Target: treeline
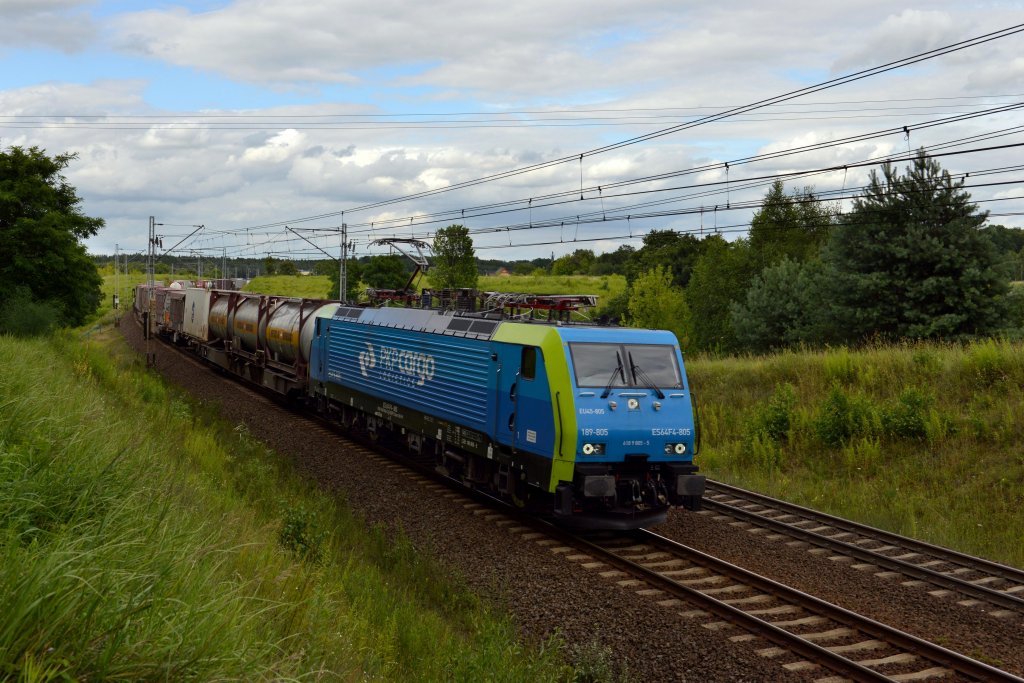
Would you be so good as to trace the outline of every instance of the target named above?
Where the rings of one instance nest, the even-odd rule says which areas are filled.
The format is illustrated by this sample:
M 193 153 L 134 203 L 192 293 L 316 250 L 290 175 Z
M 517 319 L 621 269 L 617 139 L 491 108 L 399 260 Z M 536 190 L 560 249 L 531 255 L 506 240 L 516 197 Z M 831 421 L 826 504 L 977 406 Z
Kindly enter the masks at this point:
M 986 223 L 989 214 L 972 202 L 961 181 L 956 181 L 922 150 L 902 173 L 888 164 L 871 173 L 869 185 L 846 214 L 808 187 L 788 191 L 778 180 L 768 191 L 746 237 L 729 241 L 715 231 L 702 235 L 655 229 L 646 235 L 639 249 L 627 244 L 600 256 L 585 248 L 561 257 L 513 261 L 475 259 L 467 229 L 453 225 L 438 232 L 432 275 L 435 286 L 475 287 L 477 275 L 505 270 L 520 275 L 624 275 L 627 291 L 600 306 L 605 317 L 630 325 L 672 329 L 687 349 L 728 353 L 831 344 L 856 344 L 866 340 L 931 339 L 957 340 L 996 334 L 1019 336 L 1024 330 L 1024 289 L 1009 284 L 1024 279 L 1024 230 Z M 348 263 L 348 299 L 357 299 L 364 285 L 395 290 L 406 285 L 413 265 L 400 255 L 353 258 Z M 227 260 L 227 277 L 310 272 L 331 277 L 333 298 L 338 294 L 338 264 L 333 261 L 290 261 L 269 258 Z M 157 271 L 195 274 L 196 257 L 157 263 Z M 221 260 L 204 260 L 204 277 L 220 277 Z M 131 270 L 143 267 L 139 259 L 128 259 Z
M 630 325 L 673 329 L 687 349 L 723 352 L 766 351 L 785 347 L 859 343 L 869 339 L 963 339 L 1000 333 L 1019 335 L 1024 324 L 1024 288 L 1010 287 L 1010 281 L 1024 279 L 1024 230 L 985 224 L 988 213 L 979 209 L 962 186 L 922 151 L 902 175 L 889 164 L 872 173 L 869 185 L 847 214 L 817 196 L 811 187 L 787 192 L 779 181 L 769 189 L 746 238 L 729 241 L 717 233 L 702 237 L 665 230 L 649 232 L 638 250 L 626 245 L 602 256 L 583 249 L 553 261 L 550 274 L 623 274 L 628 282 L 627 292 L 605 305 L 605 312 Z

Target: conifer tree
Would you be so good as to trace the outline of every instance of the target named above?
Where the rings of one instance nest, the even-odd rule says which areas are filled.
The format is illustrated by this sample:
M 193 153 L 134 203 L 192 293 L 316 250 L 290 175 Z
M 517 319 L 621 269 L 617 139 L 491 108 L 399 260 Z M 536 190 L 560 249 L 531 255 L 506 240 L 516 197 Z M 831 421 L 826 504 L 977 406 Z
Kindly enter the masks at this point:
M 889 164 L 883 165 L 881 175 L 874 171 L 863 195 L 854 201 L 853 210 L 833 233 L 824 255 L 828 268 L 828 296 L 823 303 L 831 306 L 836 333 L 842 341 L 855 341 L 874 334 L 887 338 L 958 338 L 987 333 L 1000 327 L 1008 285 L 995 269 L 996 256 L 990 240 L 978 230 L 988 215 L 971 202 L 962 180 L 956 181 L 921 149 L 903 176 Z

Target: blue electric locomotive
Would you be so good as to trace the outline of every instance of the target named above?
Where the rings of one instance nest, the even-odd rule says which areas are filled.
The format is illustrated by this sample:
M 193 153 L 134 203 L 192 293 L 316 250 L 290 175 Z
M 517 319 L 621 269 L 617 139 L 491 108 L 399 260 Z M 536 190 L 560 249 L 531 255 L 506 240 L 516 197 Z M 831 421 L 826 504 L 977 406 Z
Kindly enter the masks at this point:
M 705 483 L 693 462 L 697 441 L 694 409 L 677 340 L 670 332 L 533 321 L 519 322 L 435 310 L 343 307 L 317 318 L 309 356 L 309 391 L 322 411 L 367 430 L 371 435 L 398 434 L 414 457 L 431 458 L 440 470 L 471 485 L 486 488 L 574 526 L 629 528 L 660 522 L 671 504 L 698 509 Z

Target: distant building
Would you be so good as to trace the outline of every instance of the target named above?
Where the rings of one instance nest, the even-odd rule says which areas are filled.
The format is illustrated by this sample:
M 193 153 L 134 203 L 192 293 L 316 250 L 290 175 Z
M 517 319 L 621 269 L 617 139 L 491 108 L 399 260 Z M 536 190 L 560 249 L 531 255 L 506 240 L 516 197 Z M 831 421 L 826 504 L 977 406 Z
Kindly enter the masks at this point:
M 507 268 L 503 267 L 497 270 L 493 275 L 499 277 L 511 277 L 512 274 Z

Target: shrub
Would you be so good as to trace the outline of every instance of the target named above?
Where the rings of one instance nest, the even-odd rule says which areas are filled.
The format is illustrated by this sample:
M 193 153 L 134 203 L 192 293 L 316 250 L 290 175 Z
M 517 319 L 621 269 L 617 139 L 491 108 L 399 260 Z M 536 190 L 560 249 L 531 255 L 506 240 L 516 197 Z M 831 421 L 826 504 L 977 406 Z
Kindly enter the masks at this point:
M 283 547 L 292 552 L 305 561 L 315 564 L 320 561 L 328 534 L 326 530 L 321 528 L 316 513 L 301 505 L 285 507 L 283 514 L 283 522 L 277 538 Z
M 759 436 L 766 438 L 776 443 L 788 440 L 788 435 L 793 425 L 793 417 L 796 404 L 796 396 L 795 389 L 792 384 L 786 383 L 777 385 L 772 396 L 766 403 L 755 407 L 753 415 L 748 425 L 748 435 L 752 440 Z
M 917 388 L 912 387 L 903 391 L 894 404 L 883 409 L 881 416 L 881 424 L 883 432 L 888 436 L 893 438 L 924 439 L 927 435 L 930 409 L 934 402 L 934 398 L 930 395 Z
M 62 319 L 63 312 L 59 304 L 47 301 L 37 301 L 33 299 L 31 293 L 27 288 L 19 287 L 14 290 L 8 300 L 0 306 L 0 334 L 11 334 L 18 337 L 29 337 L 45 335 L 58 326 Z
M 837 447 L 848 443 L 852 437 L 869 437 L 874 433 L 875 411 L 868 398 L 860 396 L 848 396 L 838 384 L 833 384 L 815 419 L 815 428 L 818 438 L 828 446 Z

